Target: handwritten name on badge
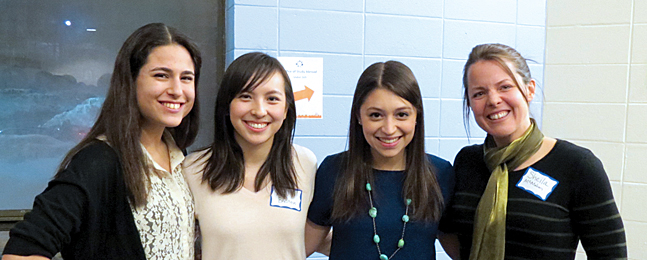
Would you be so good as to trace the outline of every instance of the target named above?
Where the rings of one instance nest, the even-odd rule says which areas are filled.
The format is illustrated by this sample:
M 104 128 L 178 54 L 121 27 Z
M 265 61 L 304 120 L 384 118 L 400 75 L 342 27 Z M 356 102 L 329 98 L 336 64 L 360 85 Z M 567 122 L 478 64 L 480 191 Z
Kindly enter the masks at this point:
M 270 206 L 274 207 L 285 208 L 291 209 L 300 212 L 301 210 L 302 194 L 302 190 L 298 189 L 295 190 L 294 195 L 291 195 L 288 193 L 286 198 L 281 198 L 275 191 L 273 186 L 272 188 L 270 200 Z
M 522 177 L 520 181 L 515 185 L 518 187 L 536 196 L 542 200 L 545 201 L 553 191 L 559 182 L 551 177 L 537 170 L 530 167 Z

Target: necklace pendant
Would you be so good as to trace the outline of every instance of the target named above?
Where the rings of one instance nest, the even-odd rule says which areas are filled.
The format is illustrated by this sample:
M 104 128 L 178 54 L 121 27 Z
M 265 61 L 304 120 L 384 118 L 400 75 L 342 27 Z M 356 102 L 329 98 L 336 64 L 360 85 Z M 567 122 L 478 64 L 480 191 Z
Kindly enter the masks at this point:
M 377 244 L 381 243 L 380 242 L 380 238 L 379 235 L 375 234 L 373 238 L 373 241 Z
M 383 254 L 381 254 L 379 258 L 381 259 L 379 260 L 388 260 L 389 259 L 387 255 Z
M 377 209 L 375 207 L 371 207 L 369 210 L 369 215 L 373 218 L 375 218 L 377 215 Z

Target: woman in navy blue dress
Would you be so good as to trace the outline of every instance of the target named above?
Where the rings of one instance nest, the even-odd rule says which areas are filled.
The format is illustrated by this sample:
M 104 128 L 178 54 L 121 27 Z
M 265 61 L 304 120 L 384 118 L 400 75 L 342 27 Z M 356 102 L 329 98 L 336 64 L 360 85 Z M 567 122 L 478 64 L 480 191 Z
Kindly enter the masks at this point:
M 306 248 L 307 254 L 317 251 L 329 254 L 330 259 L 435 259 L 434 243 L 437 236 L 437 223 L 444 211 L 444 205 L 450 198 L 454 183 L 452 166 L 443 159 L 425 153 L 424 136 L 423 104 L 418 84 L 411 70 L 405 65 L 396 61 L 374 63 L 366 69 L 360 77 L 355 92 L 351 112 L 348 151 L 326 157 L 317 171 L 314 197 L 309 210 L 306 231 Z M 331 242 L 329 233 L 332 226 Z

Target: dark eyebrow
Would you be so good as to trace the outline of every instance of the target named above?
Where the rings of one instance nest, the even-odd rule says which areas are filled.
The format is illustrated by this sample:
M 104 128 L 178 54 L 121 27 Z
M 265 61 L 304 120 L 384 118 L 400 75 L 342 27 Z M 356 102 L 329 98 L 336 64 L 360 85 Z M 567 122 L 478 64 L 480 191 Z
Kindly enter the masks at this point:
M 163 71 L 170 74 L 173 74 L 173 70 L 167 67 L 156 67 L 150 70 L 153 71 Z M 188 70 L 180 72 L 180 75 L 185 75 L 189 74 L 190 75 L 195 76 L 195 75 L 194 71 Z
M 394 110 L 397 112 L 405 110 L 415 110 L 415 108 L 411 106 L 405 106 L 397 108 Z
M 151 70 L 151 71 L 155 71 L 159 70 L 169 73 L 173 72 L 172 71 L 170 68 L 164 67 L 156 67 L 152 69 Z
M 381 109 L 376 107 L 369 107 L 365 110 L 369 111 L 367 110 L 376 110 L 380 112 L 381 112 L 385 111 Z
M 266 93 L 267 94 L 271 95 L 272 94 L 276 94 L 280 95 L 284 93 L 279 90 L 272 90 Z

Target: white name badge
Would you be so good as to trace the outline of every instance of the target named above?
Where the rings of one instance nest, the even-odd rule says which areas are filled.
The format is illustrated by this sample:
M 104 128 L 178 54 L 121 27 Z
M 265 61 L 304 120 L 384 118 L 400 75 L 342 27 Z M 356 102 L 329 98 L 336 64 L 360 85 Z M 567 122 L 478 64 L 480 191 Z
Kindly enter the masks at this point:
M 275 207 L 292 209 L 301 212 L 302 196 L 302 190 L 298 189 L 295 190 L 294 195 L 287 194 L 287 198 L 281 198 L 275 191 L 273 186 L 272 188 L 270 200 L 270 206 Z
M 559 182 L 553 178 L 535 169 L 530 167 L 522 177 L 520 181 L 515 185 L 518 187 L 536 196 L 542 200 L 545 201 L 553 191 Z

